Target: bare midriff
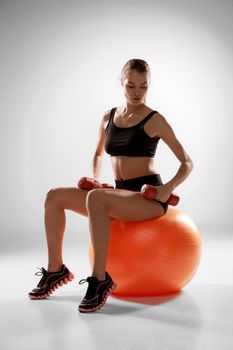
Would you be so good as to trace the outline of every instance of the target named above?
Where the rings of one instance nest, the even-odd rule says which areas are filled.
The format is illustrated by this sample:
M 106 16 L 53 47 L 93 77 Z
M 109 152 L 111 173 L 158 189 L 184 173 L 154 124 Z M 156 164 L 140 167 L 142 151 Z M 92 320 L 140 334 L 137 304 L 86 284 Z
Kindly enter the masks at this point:
M 111 161 L 114 174 L 115 180 L 124 180 L 133 178 L 143 176 L 154 174 L 158 174 L 157 173 L 154 168 L 154 158 L 150 157 L 143 157 L 115 156 L 111 156 Z

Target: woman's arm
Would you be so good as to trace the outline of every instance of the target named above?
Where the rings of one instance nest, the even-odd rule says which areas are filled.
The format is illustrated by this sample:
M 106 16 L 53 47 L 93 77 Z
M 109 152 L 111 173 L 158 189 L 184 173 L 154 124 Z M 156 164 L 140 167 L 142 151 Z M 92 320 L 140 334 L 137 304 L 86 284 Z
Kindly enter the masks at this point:
M 188 177 L 193 168 L 193 164 L 191 160 L 188 160 L 184 162 L 181 162 L 181 164 L 175 176 L 169 181 L 166 184 L 171 190 L 172 191 L 181 183 Z
M 95 180 L 100 181 L 101 170 L 102 166 L 102 155 L 99 155 L 95 153 L 92 161 L 92 167 L 93 177 Z
M 168 191 L 172 191 L 188 177 L 193 168 L 193 163 L 191 159 L 177 138 L 171 126 L 162 115 L 158 113 L 155 118 L 152 127 L 154 130 L 154 136 L 158 136 L 162 138 L 164 142 L 165 142 L 175 155 L 181 163 L 181 164 L 177 172 L 173 178 L 165 184 Z
M 96 148 L 94 154 L 92 161 L 92 166 L 93 178 L 98 181 L 100 181 L 101 170 L 102 166 L 102 159 L 104 150 L 105 140 L 105 127 L 110 115 L 110 111 L 112 110 L 107 110 L 104 114 L 101 120 L 100 126 L 99 127 L 99 131 Z

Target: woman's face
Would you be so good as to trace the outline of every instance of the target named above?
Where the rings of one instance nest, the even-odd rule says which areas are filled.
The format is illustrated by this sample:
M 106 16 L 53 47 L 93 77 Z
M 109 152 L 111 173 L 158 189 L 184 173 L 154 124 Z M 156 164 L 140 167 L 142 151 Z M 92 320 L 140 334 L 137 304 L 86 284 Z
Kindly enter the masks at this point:
M 147 93 L 149 85 L 149 82 L 148 73 L 144 72 L 145 73 L 140 73 L 134 70 L 129 70 L 124 77 L 124 79 L 122 85 L 124 89 L 124 92 L 125 96 L 129 103 L 136 105 L 143 103 Z

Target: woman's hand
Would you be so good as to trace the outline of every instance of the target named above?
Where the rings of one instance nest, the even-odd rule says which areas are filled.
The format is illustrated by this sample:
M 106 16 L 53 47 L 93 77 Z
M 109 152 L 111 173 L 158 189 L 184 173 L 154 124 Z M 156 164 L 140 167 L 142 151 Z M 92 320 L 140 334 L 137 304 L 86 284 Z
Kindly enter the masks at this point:
M 161 202 L 166 202 L 169 198 L 171 194 L 172 190 L 173 189 L 169 186 L 165 184 L 157 186 L 150 185 L 152 186 L 152 187 L 156 189 L 157 193 L 156 200 L 163 201 Z
M 180 199 L 178 195 L 174 193 L 172 193 L 171 185 L 168 183 L 164 185 L 155 186 L 147 184 L 144 184 L 141 188 L 140 195 L 142 195 L 145 199 L 150 200 L 157 200 L 170 205 L 175 206 L 177 205 Z
M 99 188 L 114 188 L 114 186 L 108 183 L 100 183 L 100 181 L 95 178 L 86 177 L 82 177 L 78 182 L 77 185 L 79 188 L 89 190 Z

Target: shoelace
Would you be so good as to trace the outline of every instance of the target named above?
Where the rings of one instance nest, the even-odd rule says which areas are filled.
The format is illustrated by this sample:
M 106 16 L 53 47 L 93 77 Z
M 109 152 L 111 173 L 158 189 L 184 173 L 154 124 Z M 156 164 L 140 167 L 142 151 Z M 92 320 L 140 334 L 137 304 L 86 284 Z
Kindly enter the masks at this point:
M 81 279 L 79 282 L 80 285 L 87 282 L 96 281 L 96 278 L 92 276 L 90 276 L 85 279 Z M 109 277 L 109 276 L 104 280 L 105 282 Z M 106 275 L 107 277 L 107 274 Z
M 90 277 L 85 278 L 87 279 L 81 279 L 79 282 L 80 286 L 82 284 L 90 281 Z
M 47 276 L 46 276 L 47 274 L 46 273 L 47 271 L 42 267 L 43 268 L 36 267 L 41 271 L 38 271 L 34 274 L 38 276 L 43 276 L 39 283 L 38 283 L 37 287 L 41 287 L 43 284 Z
M 37 269 L 41 270 L 39 271 L 38 271 L 34 274 L 39 276 L 44 275 L 44 273 L 45 269 L 44 271 L 43 268 L 41 268 L 37 267 Z

